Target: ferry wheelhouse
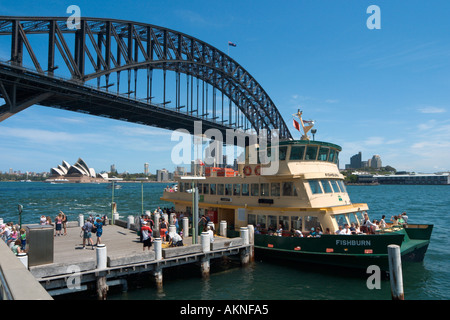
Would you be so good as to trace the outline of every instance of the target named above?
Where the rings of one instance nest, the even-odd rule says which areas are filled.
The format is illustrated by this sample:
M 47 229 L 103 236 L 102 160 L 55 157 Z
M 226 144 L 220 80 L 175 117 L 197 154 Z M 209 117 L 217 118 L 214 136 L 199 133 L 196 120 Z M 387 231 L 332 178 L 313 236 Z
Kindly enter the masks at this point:
M 215 172 L 210 171 L 204 180 L 197 180 L 199 199 L 199 215 L 208 215 L 218 231 L 220 221 L 225 220 L 229 229 L 228 236 L 242 227 L 254 225 L 255 256 L 262 256 L 356 268 L 364 268 L 375 263 L 383 270 L 388 270 L 387 246 L 391 244 L 400 245 L 403 260 L 422 261 L 430 240 L 433 225 L 417 225 L 391 226 L 378 230 L 367 228 L 366 232 L 350 235 L 334 234 L 344 224 L 361 226 L 369 209 L 367 203 L 352 203 L 346 189 L 343 176 L 339 171 L 337 163 L 341 147 L 332 143 L 309 140 L 306 133 L 313 126 L 305 126 L 299 112 L 299 120 L 305 132 L 301 139 L 279 142 L 277 154 L 269 145 L 265 151 L 268 155 L 278 154 L 279 165 L 278 174 L 264 176 L 261 163 L 250 164 L 247 151 L 245 161 L 236 172 L 219 171 Z M 173 202 L 176 211 L 191 212 L 192 204 L 192 187 L 190 182 L 179 179 L 177 192 L 165 191 L 161 200 Z

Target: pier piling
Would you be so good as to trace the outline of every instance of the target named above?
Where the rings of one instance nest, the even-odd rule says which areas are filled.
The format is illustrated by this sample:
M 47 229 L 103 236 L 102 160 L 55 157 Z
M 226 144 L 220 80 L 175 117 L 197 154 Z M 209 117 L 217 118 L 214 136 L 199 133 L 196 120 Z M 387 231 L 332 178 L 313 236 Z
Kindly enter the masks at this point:
M 249 258 L 250 262 L 253 262 L 254 260 L 254 226 L 252 225 L 248 225 L 249 243 L 251 246 L 250 250 L 249 251 Z
M 202 276 L 203 278 L 207 278 L 209 277 L 210 269 L 210 258 L 205 253 L 205 256 L 201 258 L 201 270 Z M 202 252 L 207 253 L 211 251 L 211 242 L 210 237 L 208 232 L 202 232 L 201 236 Z
M 404 300 L 403 284 L 402 273 L 401 256 L 400 251 L 400 246 L 396 245 L 388 245 L 388 255 L 390 278 L 391 290 L 392 300 Z
M 246 265 L 249 263 L 250 259 L 250 251 L 247 249 L 243 249 L 240 253 L 241 265 L 245 266 Z M 244 241 L 244 245 L 248 245 L 249 243 L 249 231 L 248 227 L 241 227 L 240 230 L 240 236 Z

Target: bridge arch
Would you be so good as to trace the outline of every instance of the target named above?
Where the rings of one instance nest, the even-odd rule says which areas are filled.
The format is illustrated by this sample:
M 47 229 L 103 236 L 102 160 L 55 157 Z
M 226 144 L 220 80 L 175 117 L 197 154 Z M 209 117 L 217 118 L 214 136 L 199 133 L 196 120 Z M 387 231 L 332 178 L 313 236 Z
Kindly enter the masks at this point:
M 70 76 L 70 84 L 77 87 L 77 95 L 87 84 L 96 83 L 95 89 L 104 91 L 109 99 L 115 94 L 122 100 L 128 98 L 127 106 L 118 105 L 115 113 L 108 115 L 111 117 L 139 123 L 138 116 L 123 116 L 130 105 L 138 105 L 143 113 L 146 108 L 158 116 L 155 121 L 146 120 L 142 123 L 161 127 L 172 128 L 166 123 L 160 123 L 166 113 L 175 120 L 185 115 L 185 121 L 203 120 L 208 126 L 221 129 L 254 129 L 258 134 L 261 129 L 266 129 L 269 133 L 274 129 L 278 129 L 280 139 L 287 139 L 292 137 L 280 113 L 267 93 L 248 71 L 225 53 L 201 40 L 183 33 L 159 26 L 131 21 L 97 18 L 81 18 L 77 29 L 70 29 L 67 25 L 67 17 L 0 17 L 0 36 L 9 36 L 11 40 L 11 56 L 0 58 L 8 61 L 0 62 L 0 93 L 7 103 L 0 107 L 0 113 L 8 108 L 10 113 L 27 106 L 32 102 L 48 106 L 107 116 L 101 108 L 106 102 L 99 102 L 90 108 L 79 106 L 73 107 L 57 101 L 57 96 L 68 90 L 67 83 L 51 89 L 41 87 L 34 95 L 14 96 L 15 92 L 24 92 L 32 86 L 31 80 L 21 78 L 19 82 L 27 83 L 27 87 L 19 88 L 15 87 L 13 74 L 23 65 L 25 51 L 31 62 L 31 70 L 27 69 L 28 75 L 36 73 L 48 81 L 58 73 L 57 69 L 64 69 Z M 47 57 L 41 57 L 36 54 L 35 44 L 30 40 L 36 35 L 45 35 L 47 40 Z M 166 71 L 175 73 L 175 89 L 171 101 L 166 96 Z M 155 97 L 153 78 L 155 71 L 162 72 L 163 97 Z M 213 92 L 212 105 L 208 106 L 208 101 L 199 104 L 199 81 L 206 89 L 206 99 L 208 99 L 208 85 Z M 184 75 L 186 82 L 186 105 L 181 104 L 181 79 L 180 75 Z M 139 80 L 138 73 L 146 70 L 146 81 Z M 91 91 L 91 98 L 85 101 L 98 99 L 98 93 Z M 217 90 L 221 96 L 220 100 L 221 106 L 216 105 Z M 125 72 L 125 88 L 119 83 Z M 194 85 L 197 90 L 197 103 L 194 103 Z M 19 106 L 13 105 L 12 101 L 20 101 Z M 146 88 L 139 97 L 137 91 Z M 202 91 L 202 100 L 205 95 Z M 115 92 L 111 91 L 115 87 Z

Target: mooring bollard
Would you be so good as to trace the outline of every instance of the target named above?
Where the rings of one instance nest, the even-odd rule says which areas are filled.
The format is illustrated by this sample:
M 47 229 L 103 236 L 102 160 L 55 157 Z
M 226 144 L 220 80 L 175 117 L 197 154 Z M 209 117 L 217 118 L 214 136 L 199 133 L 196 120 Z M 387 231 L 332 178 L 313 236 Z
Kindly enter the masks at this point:
M 240 230 L 240 237 L 244 239 L 244 245 L 248 245 L 249 243 L 249 231 L 248 227 L 241 227 Z
M 107 252 L 106 245 L 104 244 L 98 244 L 96 248 L 96 253 L 97 269 L 106 269 L 107 267 Z
M 396 245 L 388 245 L 388 255 L 390 276 L 391 292 L 393 300 L 404 300 L 403 284 L 402 273 L 401 256 L 400 251 L 400 246 Z
M 25 267 L 26 268 L 28 269 L 28 258 L 27 253 L 25 253 L 21 252 L 23 253 L 19 253 L 18 252 L 17 257 L 22 263 Z
M 174 225 L 169 225 L 169 229 L 168 231 L 169 235 L 171 233 L 176 233 L 176 226 Z
M 162 258 L 162 239 L 160 238 L 155 238 L 153 243 L 154 247 L 155 255 L 155 260 L 161 260 Z
M 79 214 L 78 219 L 78 226 L 81 227 L 84 225 L 84 216 L 83 214 Z
M 134 216 L 130 215 L 127 218 L 127 229 L 131 229 L 131 226 L 134 222 Z
M 220 227 L 219 230 L 220 232 L 220 236 L 225 237 L 227 237 L 227 222 L 224 220 L 223 219 L 220 223 Z
M 185 238 L 189 237 L 189 219 L 187 217 L 183 217 L 183 238 Z
M 114 213 L 113 215 L 114 221 L 115 224 L 117 220 L 119 220 L 120 217 L 118 213 Z M 112 220 L 111 223 L 112 225 Z
M 202 252 L 209 252 L 211 247 L 211 243 L 210 236 L 208 232 L 202 232 L 201 236 Z

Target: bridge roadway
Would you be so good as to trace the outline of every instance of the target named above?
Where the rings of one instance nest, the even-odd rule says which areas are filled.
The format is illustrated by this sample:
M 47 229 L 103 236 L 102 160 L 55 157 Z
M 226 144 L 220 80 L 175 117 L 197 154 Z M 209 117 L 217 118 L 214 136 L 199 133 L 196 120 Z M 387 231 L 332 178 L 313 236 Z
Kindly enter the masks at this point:
M 216 235 L 210 252 L 203 252 L 201 244 L 192 244 L 192 237 L 184 239 L 184 247 L 167 248 L 167 244 L 162 244 L 162 260 L 155 260 L 154 246 L 149 250 L 143 251 L 143 244 L 139 242 L 139 238 L 134 230 L 126 228 L 126 222 L 118 220 L 115 225 L 108 225 L 103 228 L 102 243 L 106 244 L 107 256 L 107 269 L 97 270 L 97 249 L 92 250 L 90 245 L 82 249 L 82 237 L 80 237 L 81 229 L 75 222 L 70 223 L 66 236 L 54 236 L 54 256 L 53 263 L 29 267 L 30 272 L 41 285 L 52 295 L 66 294 L 74 292 L 75 277 L 79 275 L 78 290 L 99 289 L 98 279 L 102 277 L 106 278 L 106 285 L 121 285 L 126 289 L 126 276 L 138 273 L 148 272 L 154 277 L 158 288 L 162 288 L 162 269 L 169 267 L 201 262 L 202 267 L 201 274 L 206 275 L 202 265 L 204 261 L 208 261 L 206 273 L 209 273 L 209 260 L 230 255 L 240 255 L 242 264 L 248 263 L 248 257 L 251 252 L 249 244 L 245 244 L 243 238 L 227 238 Z M 91 237 L 95 244 L 96 236 Z

